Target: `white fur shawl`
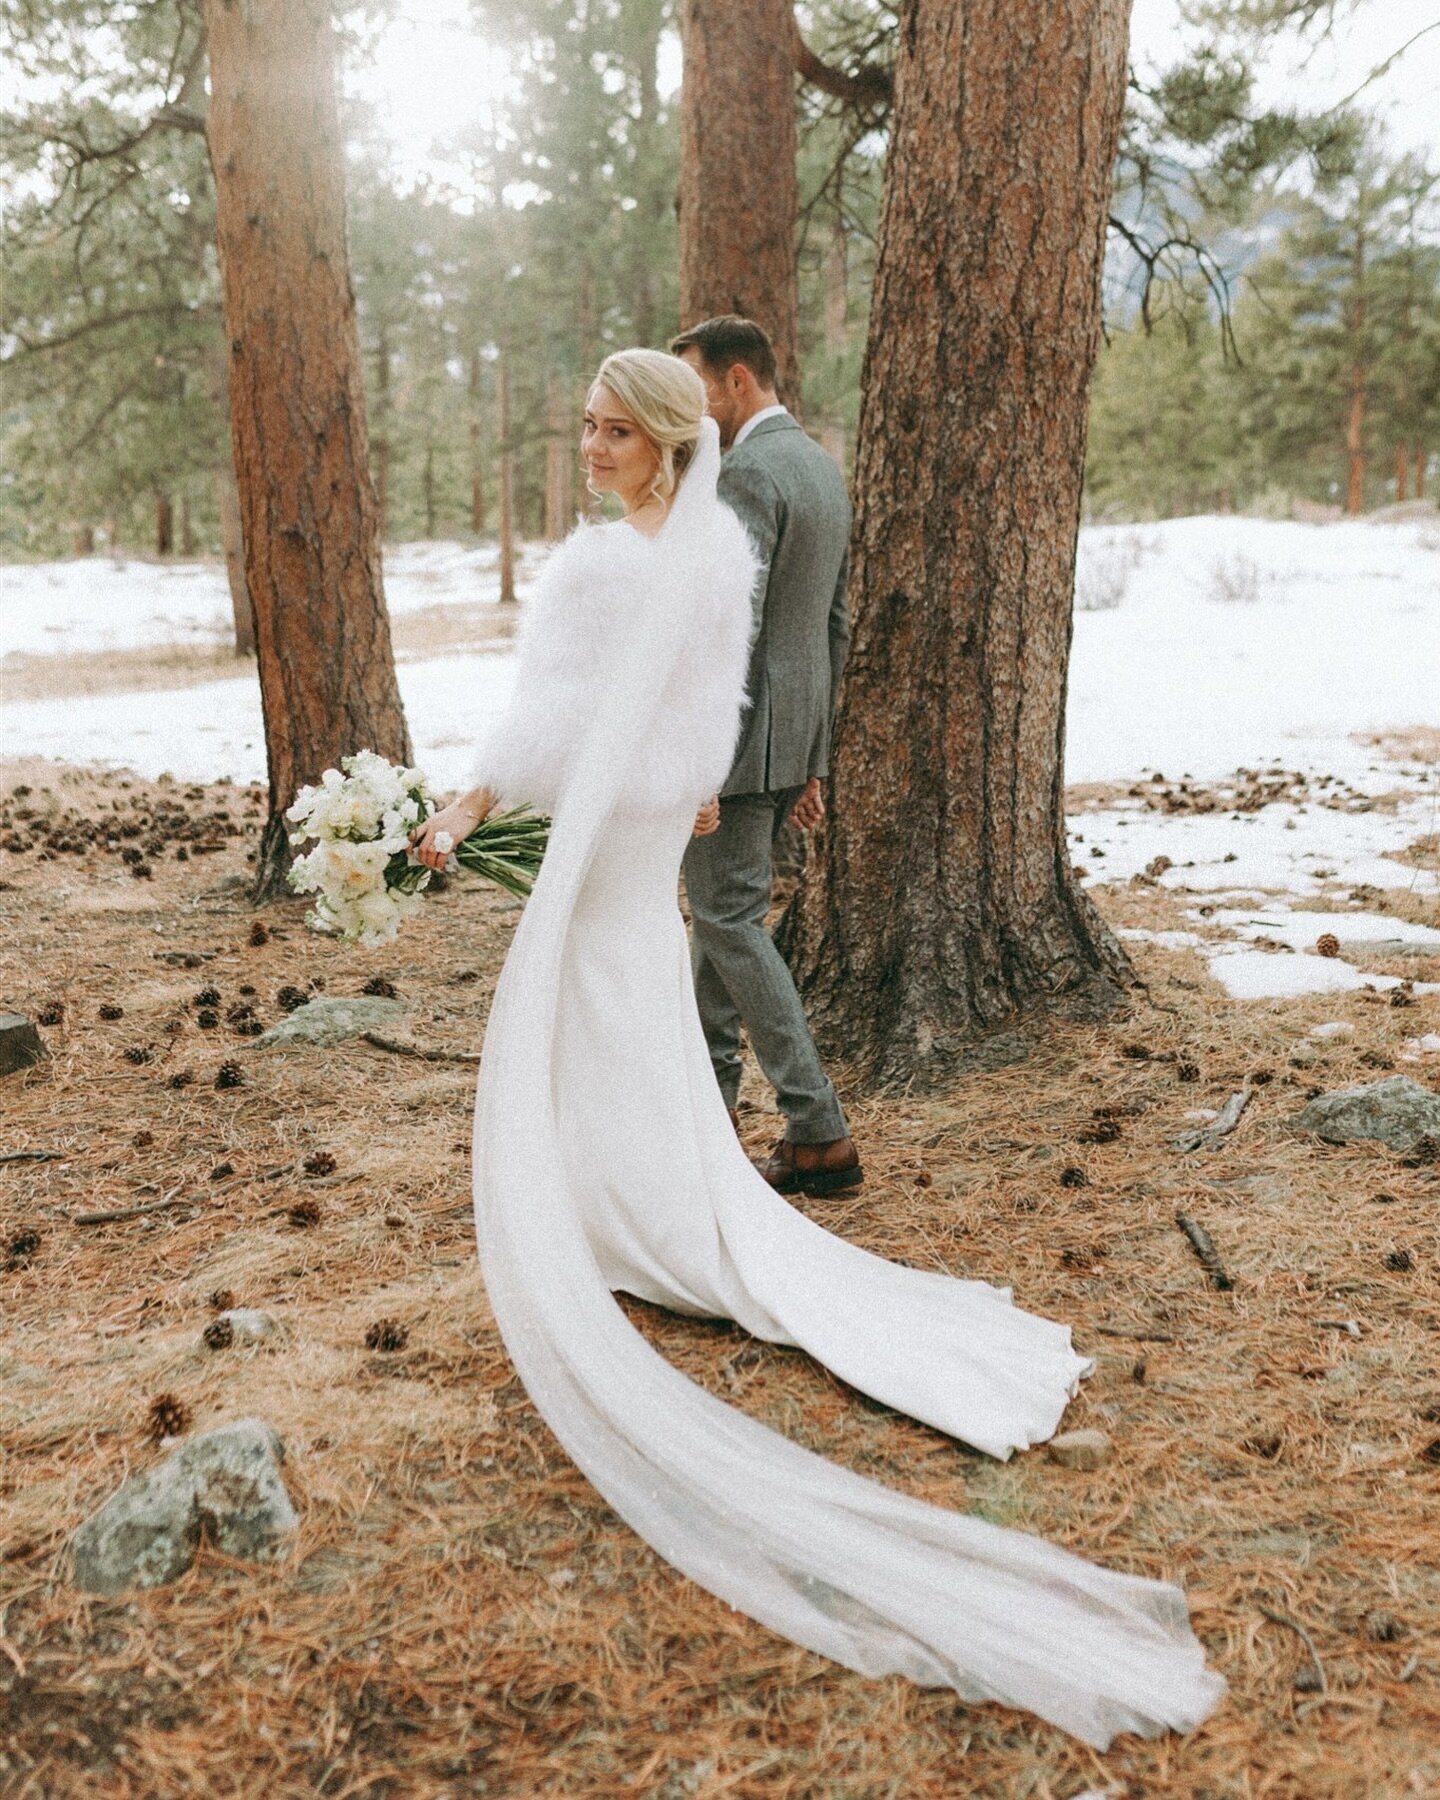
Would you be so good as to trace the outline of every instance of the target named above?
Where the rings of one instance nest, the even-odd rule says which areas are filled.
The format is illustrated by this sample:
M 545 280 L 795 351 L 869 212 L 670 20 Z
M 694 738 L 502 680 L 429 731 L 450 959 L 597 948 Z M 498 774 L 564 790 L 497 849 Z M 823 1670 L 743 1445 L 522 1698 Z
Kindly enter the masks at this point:
M 715 501 L 678 536 L 667 531 L 652 541 L 626 523 L 582 524 L 551 553 L 521 617 L 515 690 L 510 705 L 489 733 L 475 761 L 474 782 L 494 789 L 504 806 L 526 804 L 553 814 L 584 735 L 603 709 L 624 659 L 646 654 L 655 637 L 642 622 L 658 609 L 684 608 L 686 619 L 681 648 L 666 668 L 656 668 L 650 692 L 658 701 L 644 736 L 619 784 L 619 806 L 628 812 L 697 808 L 720 789 L 730 769 L 744 705 L 757 561 L 743 528 L 731 509 Z

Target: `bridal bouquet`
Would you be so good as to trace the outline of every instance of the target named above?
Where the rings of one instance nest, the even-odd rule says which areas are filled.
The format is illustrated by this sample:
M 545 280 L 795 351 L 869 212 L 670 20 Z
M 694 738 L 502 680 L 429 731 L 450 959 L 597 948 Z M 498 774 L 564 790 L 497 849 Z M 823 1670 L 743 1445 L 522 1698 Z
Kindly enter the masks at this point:
M 368 749 L 342 759 L 341 770 L 327 769 L 318 785 L 303 788 L 285 815 L 293 827 L 290 843 L 297 848 L 313 840 L 313 848 L 296 860 L 287 877 L 294 890 L 319 896 L 305 920 L 313 928 L 370 946 L 393 941 L 403 919 L 415 912 L 432 872 L 414 860 L 408 847 L 411 831 L 435 810 L 424 775 L 417 769 L 397 767 Z M 437 849 L 451 852 L 452 864 L 483 875 L 520 899 L 528 895 L 544 853 L 548 822 L 520 808 L 492 815 L 457 845 L 437 841 Z

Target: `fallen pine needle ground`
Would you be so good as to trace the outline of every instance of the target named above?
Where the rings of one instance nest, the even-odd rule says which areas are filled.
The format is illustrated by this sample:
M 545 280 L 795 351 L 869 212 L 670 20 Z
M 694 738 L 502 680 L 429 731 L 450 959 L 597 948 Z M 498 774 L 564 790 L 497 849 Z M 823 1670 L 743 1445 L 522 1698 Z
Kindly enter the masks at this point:
M 191 1797 L 732 1796 L 737 1800 L 1073 1800 L 1388 1800 L 1440 1794 L 1440 1166 L 1370 1145 L 1326 1148 L 1291 1125 L 1309 1091 L 1380 1077 L 1405 1040 L 1436 1026 L 1433 999 L 1399 1010 L 1368 993 L 1242 1005 L 1223 999 L 1194 953 L 1138 948 L 1149 996 L 1106 1028 L 1056 1026 L 1024 1065 L 961 1080 L 942 1096 L 855 1102 L 868 1179 L 858 1196 L 806 1205 L 833 1230 L 887 1257 L 1013 1287 L 1018 1303 L 1067 1322 L 1098 1366 L 1064 1421 L 1106 1431 L 1114 1454 L 1089 1473 L 1058 1467 L 1039 1449 L 1002 1467 L 852 1392 L 801 1355 L 626 1301 L 638 1328 L 693 1379 L 814 1450 L 915 1495 L 1037 1533 L 1112 1566 L 1180 1580 L 1231 1698 L 1194 1736 L 1090 1752 L 1027 1716 L 848 1673 L 775 1637 L 672 1572 L 616 1519 L 560 1451 L 513 1376 L 484 1297 L 471 1226 L 468 1137 L 474 1065 L 394 1053 L 382 1040 L 456 1058 L 475 1051 L 517 908 L 495 889 L 453 881 L 387 951 L 365 952 L 313 937 L 294 902 L 253 911 L 243 891 L 261 800 L 253 793 L 17 764 L 5 772 L 0 863 L 4 1004 L 41 1020 L 49 1057 L 4 1083 L 0 1153 L 0 1793 L 9 1796 Z M 276 1564 L 247 1566 L 207 1549 L 174 1585 L 101 1600 L 67 1584 L 66 1539 L 120 1484 L 190 1435 L 251 1415 L 279 1430 L 301 1530 Z M 379 978 L 408 1009 L 393 1031 L 326 1049 L 256 1050 L 246 1032 L 306 994 L 357 995 Z M 1219 1107 L 1249 1079 L 1253 1097 L 1234 1131 L 1207 1151 L 1177 1152 L 1187 1111 Z M 222 1304 L 265 1308 L 282 1327 L 266 1344 L 208 1349 L 202 1335 Z M 1117 889 L 1099 896 L 1115 924 L 1162 927 L 1179 919 L 1173 896 Z M 747 1090 L 743 1134 L 758 1152 L 779 1127 L 761 1089 Z M 1234 1287 L 1210 1281 L 1176 1214 L 1204 1230 Z M 1355 1034 L 1296 1051 L 1320 1019 L 1349 1021 Z M 179 810 L 202 824 L 186 839 L 158 825 Z

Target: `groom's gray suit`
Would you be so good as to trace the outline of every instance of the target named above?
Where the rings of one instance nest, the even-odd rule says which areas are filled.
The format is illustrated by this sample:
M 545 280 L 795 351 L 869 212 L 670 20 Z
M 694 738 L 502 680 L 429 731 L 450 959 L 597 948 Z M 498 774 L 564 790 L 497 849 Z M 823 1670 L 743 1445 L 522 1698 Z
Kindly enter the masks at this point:
M 843 477 L 835 461 L 787 413 L 760 420 L 723 459 L 718 492 L 747 528 L 762 564 L 755 591 L 755 625 L 748 684 L 750 702 L 732 771 L 722 791 L 718 832 L 692 840 L 684 860 L 697 998 L 715 1072 L 728 1106 L 735 1106 L 741 1076 L 740 1027 L 744 1025 L 760 1065 L 777 1092 L 792 1143 L 823 1144 L 849 1135 L 844 1113 L 815 1049 L 793 981 L 763 922 L 771 899 L 773 842 L 810 777 L 826 775 L 836 692 L 848 645 L 847 577 L 850 507 Z

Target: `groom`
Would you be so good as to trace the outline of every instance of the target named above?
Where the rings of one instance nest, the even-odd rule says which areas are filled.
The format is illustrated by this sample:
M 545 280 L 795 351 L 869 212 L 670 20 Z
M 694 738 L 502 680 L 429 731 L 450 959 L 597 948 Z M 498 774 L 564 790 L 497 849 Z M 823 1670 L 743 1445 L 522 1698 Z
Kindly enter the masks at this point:
M 712 1062 L 733 1121 L 741 1075 L 740 1030 L 742 1023 L 787 1120 L 784 1138 L 758 1167 L 777 1191 L 819 1196 L 857 1187 L 863 1174 L 841 1105 L 816 1051 L 793 980 L 763 923 L 771 900 L 773 842 L 787 820 L 808 831 L 826 816 L 821 780 L 826 775 L 835 697 L 849 639 L 846 588 L 850 508 L 843 477 L 832 457 L 811 440 L 777 398 L 775 353 L 763 329 L 743 317 L 723 316 L 698 324 L 672 341 L 671 350 L 700 372 L 725 451 L 717 491 L 744 523 L 761 560 L 745 719 L 734 764 L 720 797 L 718 831 L 692 839 L 684 860 L 697 996 Z

